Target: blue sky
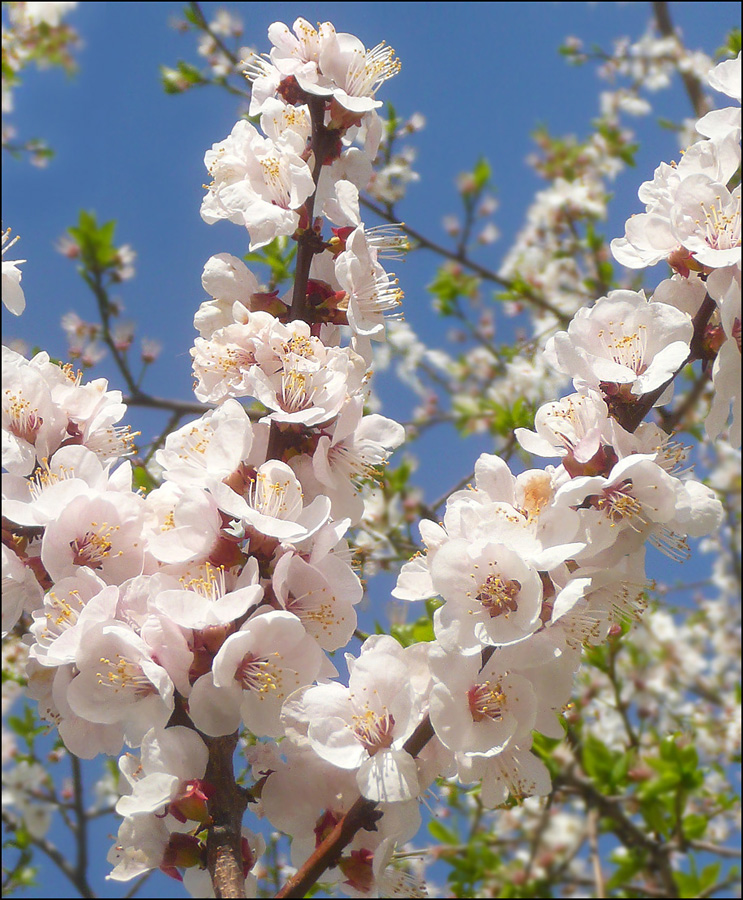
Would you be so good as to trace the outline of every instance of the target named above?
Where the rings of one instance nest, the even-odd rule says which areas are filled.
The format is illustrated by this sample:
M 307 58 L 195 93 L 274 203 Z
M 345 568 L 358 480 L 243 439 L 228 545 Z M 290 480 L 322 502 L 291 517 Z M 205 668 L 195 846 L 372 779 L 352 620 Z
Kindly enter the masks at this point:
M 99 220 L 117 219 L 117 241 L 132 244 L 138 253 L 136 278 L 118 290 L 128 316 L 139 322 L 139 334 L 161 339 L 165 350 L 143 387 L 162 396 L 191 399 L 190 349 L 194 335 L 191 317 L 204 296 L 199 279 L 207 257 L 222 250 L 240 255 L 247 250 L 246 233 L 227 222 L 208 227 L 198 215 L 205 179 L 203 152 L 230 132 L 237 115 L 234 98 L 210 88 L 171 98 L 159 86 L 158 66 L 182 58 L 197 62 L 193 38 L 177 34 L 168 24 L 182 4 L 85 2 L 68 19 L 83 36 L 79 73 L 70 81 L 59 72 L 26 71 L 11 119 L 22 138 L 44 136 L 58 154 L 45 171 L 8 159 L 3 166 L 3 226 L 22 236 L 16 255 L 28 260 L 22 271 L 28 307 L 20 321 L 3 313 L 3 331 L 64 358 L 66 345 L 58 323 L 64 313 L 74 309 L 84 318 L 94 318 L 92 298 L 75 272 L 75 265 L 55 252 L 52 245 L 84 208 L 96 211 Z M 481 253 L 481 261 L 495 269 L 522 223 L 530 200 L 541 184 L 524 161 L 534 147 L 529 134 L 542 122 L 557 134 L 573 132 L 584 138 L 598 112 L 599 82 L 590 68 L 570 68 L 556 51 L 568 34 L 607 48 L 617 36 L 640 37 L 650 16 L 650 3 L 374 3 L 235 3 L 246 27 L 244 42 L 265 52 L 267 26 L 277 18 L 290 24 L 299 14 L 311 21 L 331 20 L 337 30 L 354 32 L 368 47 L 386 39 L 402 61 L 402 72 L 379 91 L 404 117 L 418 110 L 428 123 L 416 140 L 420 178 L 398 209 L 405 222 L 445 243 L 442 215 L 459 211 L 454 177 L 483 155 L 490 159 L 500 207 L 494 219 L 504 237 Z M 614 185 L 617 194 L 606 235 L 622 235 L 624 220 L 639 209 L 638 183 L 650 177 L 659 161 L 678 157 L 676 137 L 648 120 L 632 120 L 642 144 L 636 169 L 626 171 Z M 465 446 L 443 428 L 423 445 L 431 454 L 418 475 L 430 501 L 472 469 L 476 455 L 490 447 L 486 439 L 474 439 Z M 671 14 L 689 45 L 712 54 L 739 19 L 738 3 L 670 3 Z M 407 320 L 431 345 L 441 341 L 447 327 L 434 318 L 424 286 L 432 280 L 437 260 L 423 251 L 398 267 Z M 671 120 L 692 115 L 679 82 L 656 97 L 655 113 Z M 150 438 L 161 419 L 135 411 L 127 420 Z M 59 875 L 31 896 L 72 896 Z M 145 891 L 173 897 L 169 882 L 158 874 Z M 387 405 L 386 414 L 405 418 L 412 397 Z M 111 365 L 104 361 L 95 374 L 109 376 L 112 388 L 123 387 Z M 660 269 L 650 272 L 651 284 L 664 277 Z M 204 3 L 207 18 L 219 4 Z M 119 896 L 110 882 L 103 893 Z

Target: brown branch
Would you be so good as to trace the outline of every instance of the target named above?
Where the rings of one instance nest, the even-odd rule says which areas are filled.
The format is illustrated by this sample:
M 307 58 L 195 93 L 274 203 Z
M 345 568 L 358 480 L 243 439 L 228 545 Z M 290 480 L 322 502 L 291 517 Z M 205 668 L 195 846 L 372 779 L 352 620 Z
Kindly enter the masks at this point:
M 214 409 L 214 404 L 204 404 L 193 401 L 184 401 L 152 396 L 137 389 L 123 399 L 123 403 L 129 406 L 166 410 L 183 416 L 191 414 L 200 416 L 210 409 Z
M 360 829 L 374 830 L 376 820 L 382 815 L 376 809 L 377 804 L 360 796 L 349 810 L 293 877 L 275 894 L 275 898 L 302 898 L 327 869 L 337 864 L 343 851 L 351 842 Z
M 307 100 L 310 112 L 312 128 L 312 150 L 314 154 L 314 167 L 312 173 L 315 189 L 306 201 L 304 211 L 306 218 L 306 227 L 299 237 L 290 317 L 292 321 L 305 318 L 307 289 L 312 260 L 315 254 L 323 249 L 325 245 L 313 229 L 314 207 L 316 191 L 324 163 L 334 146 L 338 135 L 324 126 L 325 98 L 309 96 Z
M 246 805 L 246 796 L 235 783 L 232 760 L 237 738 L 236 734 L 225 738 L 207 739 L 209 762 L 206 778 L 219 788 L 210 805 L 215 811 L 215 822 L 211 828 L 207 842 L 208 865 L 217 897 L 245 897 L 240 843 L 242 818 Z M 306 319 L 307 288 L 313 257 L 326 246 L 313 227 L 315 194 L 324 163 L 335 147 L 338 135 L 324 125 L 325 101 L 323 97 L 307 97 L 312 124 L 313 180 L 316 188 L 307 199 L 302 214 L 302 228 L 297 237 L 298 246 L 290 317 L 291 321 Z M 334 861 L 361 827 L 371 827 L 380 814 L 376 812 L 376 804 L 360 797 L 323 845 L 328 845 L 315 871 L 308 865 L 307 886 L 296 887 L 301 893 L 284 893 L 279 896 L 301 896 Z M 266 457 L 281 459 L 293 434 L 272 421 Z M 337 852 L 332 849 L 331 838 L 338 844 Z M 283 890 L 293 890 L 290 881 Z
M 74 831 L 76 842 L 77 855 L 75 871 L 79 883 L 85 883 L 87 878 L 88 858 L 88 837 L 87 830 L 88 818 L 84 806 L 84 787 L 80 760 L 75 754 L 70 754 L 73 777 L 74 795 L 74 808 L 76 823 Z
M 708 110 L 708 105 L 699 79 L 690 71 L 679 71 L 696 117 L 701 118 Z M 671 19 L 668 3 L 663 0 L 652 3 L 653 12 L 656 26 L 661 34 L 665 37 L 672 37 L 678 42 L 679 46 L 683 46 Z
M 209 750 L 209 760 L 205 777 L 215 788 L 215 793 L 209 804 L 213 814 L 213 822 L 209 829 L 207 840 L 207 863 L 216 898 L 245 898 L 245 876 L 243 872 L 242 841 L 242 822 L 248 796 L 238 786 L 234 778 L 233 759 L 238 737 L 236 733 L 216 738 L 203 737 Z
M 384 210 L 366 197 L 360 196 L 360 203 L 383 219 L 400 227 L 404 232 L 421 246 L 457 263 L 478 275 L 484 280 L 494 283 L 507 290 L 516 291 L 514 283 L 508 279 L 503 278 L 491 270 L 469 258 L 447 248 L 424 236 L 420 232 L 408 225 L 399 223 L 392 213 Z M 520 289 L 520 293 L 526 301 L 539 308 L 554 315 L 562 325 L 567 325 L 571 317 L 553 305 L 542 296 L 534 292 Z
M 279 898 L 302 898 L 327 869 L 336 865 L 344 849 L 351 843 L 358 831 L 362 829 L 373 830 L 377 820 L 381 815 L 376 808 L 378 804 L 360 796 L 331 832 L 316 849 L 295 874 L 274 897 Z M 405 743 L 403 749 L 415 758 L 435 733 L 427 714 Z
M 588 818 L 588 835 L 591 859 L 594 878 L 594 896 L 597 898 L 605 898 L 605 883 L 601 866 L 601 860 L 598 842 L 599 834 L 597 810 L 594 808 L 589 811 Z
M 83 898 L 94 898 L 95 894 L 84 876 L 81 878 L 78 872 L 68 861 L 65 855 L 53 844 L 44 837 L 38 838 L 26 831 L 26 838 L 30 844 L 36 847 L 52 861 L 69 880 Z M 16 816 L 8 811 L 2 810 L 2 819 L 6 827 L 10 832 L 14 832 L 23 826 L 22 818 Z
M 622 808 L 618 799 L 606 796 L 596 789 L 591 782 L 569 771 L 555 777 L 554 788 L 571 790 L 581 796 L 589 809 L 596 809 L 600 816 L 612 820 L 614 832 L 626 846 L 642 849 L 647 853 L 662 882 L 662 886 L 667 898 L 679 898 L 679 891 L 674 879 L 669 857 L 672 851 L 679 848 L 668 843 L 659 843 L 651 838 L 628 817 Z

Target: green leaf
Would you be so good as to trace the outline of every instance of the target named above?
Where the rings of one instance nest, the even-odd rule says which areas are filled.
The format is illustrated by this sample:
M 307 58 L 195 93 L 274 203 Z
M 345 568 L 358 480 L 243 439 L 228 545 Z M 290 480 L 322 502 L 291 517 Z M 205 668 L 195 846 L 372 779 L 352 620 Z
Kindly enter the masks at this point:
M 136 488 L 141 489 L 145 494 L 157 487 L 158 485 L 144 466 L 141 465 L 133 467 L 133 482 Z
M 93 272 L 100 272 L 112 267 L 117 263 L 118 250 L 113 243 L 116 224 L 115 219 L 99 226 L 94 212 L 88 212 L 81 209 L 77 225 L 68 228 L 68 232 L 75 240 L 80 250 L 80 257 L 83 269 Z
M 622 848 L 622 854 L 615 852 L 611 854 L 611 861 L 616 865 L 616 869 L 606 883 L 607 896 L 611 896 L 611 892 L 629 882 L 641 871 L 646 867 L 646 854 L 638 848 Z
M 702 838 L 706 832 L 708 824 L 708 820 L 706 816 L 697 814 L 691 814 L 684 817 L 682 822 L 683 832 L 687 840 L 698 840 Z
M 612 787 L 611 774 L 617 764 L 620 754 L 612 751 L 597 738 L 587 733 L 583 743 L 583 764 L 587 773 L 598 787 L 603 789 Z
M 201 27 L 201 19 L 196 13 L 190 5 L 184 7 L 183 12 L 184 18 L 193 25 L 197 27 Z
M 163 65 L 159 68 L 161 84 L 166 94 L 179 94 L 193 86 L 207 83 L 201 71 L 195 66 L 179 59 L 175 69 Z
M 481 157 L 475 165 L 472 173 L 476 189 L 479 193 L 486 188 L 491 180 L 492 172 L 489 162 L 486 158 Z
M 278 286 L 292 277 L 292 271 L 291 267 L 297 252 L 297 246 L 295 242 L 290 243 L 287 237 L 279 237 L 258 251 L 250 252 L 243 257 L 247 263 L 258 263 L 267 267 L 270 274 L 268 279 L 273 287 Z
M 742 42 L 741 41 L 741 28 L 733 28 L 728 34 L 724 46 L 717 51 L 716 56 L 722 58 L 729 56 L 735 58 L 741 51 Z
M 432 819 L 428 824 L 429 834 L 442 844 L 458 845 L 460 841 L 459 835 L 453 830 L 448 828 L 442 824 L 440 820 L 436 819 Z

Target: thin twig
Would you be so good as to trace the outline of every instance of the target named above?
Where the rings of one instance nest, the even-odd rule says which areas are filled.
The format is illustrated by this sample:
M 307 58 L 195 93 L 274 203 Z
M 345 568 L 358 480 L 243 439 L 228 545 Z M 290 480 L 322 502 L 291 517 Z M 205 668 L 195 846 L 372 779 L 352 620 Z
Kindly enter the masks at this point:
M 700 80 L 694 75 L 691 69 L 685 70 L 679 69 L 681 77 L 690 100 L 696 119 L 701 118 L 708 110 L 708 105 L 706 101 Z M 665 37 L 672 37 L 682 46 L 679 36 L 673 25 L 670 15 L 669 4 L 663 0 L 658 0 L 652 3 L 655 22 L 659 32 Z
M 36 837 L 27 832 L 27 841 L 36 847 L 54 863 L 73 885 L 83 898 L 92 898 L 96 896 L 86 879 L 80 879 L 76 870 L 68 861 L 62 852 L 53 844 L 44 837 Z M 2 819 L 9 831 L 15 831 L 22 827 L 22 819 L 3 809 Z
M 508 279 L 501 277 L 491 270 L 465 256 L 461 256 L 456 252 L 449 249 L 426 237 L 418 231 L 407 224 L 400 224 L 393 214 L 383 209 L 366 197 L 362 196 L 360 201 L 365 207 L 392 224 L 398 225 L 404 232 L 421 246 L 457 263 L 474 272 L 484 280 L 494 283 L 507 290 L 516 291 L 514 283 Z M 571 318 L 563 311 L 554 306 L 541 295 L 531 291 L 524 291 L 521 287 L 519 291 L 525 300 L 541 309 L 554 315 L 561 324 L 567 325 Z

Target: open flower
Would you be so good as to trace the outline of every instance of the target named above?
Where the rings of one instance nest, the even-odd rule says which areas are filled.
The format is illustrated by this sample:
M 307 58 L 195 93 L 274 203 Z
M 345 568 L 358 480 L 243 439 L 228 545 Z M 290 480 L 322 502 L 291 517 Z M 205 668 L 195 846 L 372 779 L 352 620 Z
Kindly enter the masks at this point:
M 215 144 L 205 155 L 205 164 L 213 179 L 202 203 L 201 216 L 210 225 L 223 218 L 246 227 L 250 234 L 250 251 L 255 250 L 268 244 L 276 237 L 293 235 L 299 224 L 299 209 L 314 190 L 314 182 L 309 167 L 298 154 L 303 149 L 301 136 L 292 133 L 299 141 L 283 140 L 276 143 L 262 136 L 248 121 L 241 119 L 235 125 L 230 135 L 223 141 Z
M 261 615 L 253 615 L 238 631 L 227 638 L 214 660 L 212 672 L 203 676 L 196 682 L 190 697 L 190 714 L 196 726 L 207 734 L 216 735 L 227 734 L 235 730 L 242 720 L 255 735 L 282 736 L 283 730 L 279 716 L 282 704 L 288 695 L 314 680 L 319 671 L 323 656 L 318 644 L 308 635 L 297 617 L 286 611 L 271 611 Z
M 498 646 L 520 641 L 535 631 L 539 624 L 542 601 L 542 584 L 537 570 L 524 562 L 517 553 L 504 544 L 479 541 L 474 542 L 459 538 L 448 542 L 437 552 L 432 564 L 431 573 L 433 585 L 446 602 L 435 614 L 434 625 L 437 638 L 446 649 L 471 654 L 477 653 L 483 644 Z
M 140 755 L 141 761 L 128 754 L 119 759 L 119 768 L 127 783 L 130 791 L 117 802 L 116 809 L 121 816 L 158 812 L 167 805 L 182 798 L 187 790 L 186 782 L 203 778 L 208 760 L 208 750 L 203 740 L 193 729 L 182 726 L 174 726 L 166 729 L 153 728 L 149 730 L 142 740 Z
M 613 396 L 610 387 L 620 388 L 626 385 L 631 397 L 638 397 L 654 390 L 667 382 L 687 359 L 693 328 L 690 316 L 666 304 L 649 301 L 642 292 L 617 290 L 598 300 L 593 307 L 579 309 L 566 331 L 558 333 L 547 342 L 544 356 L 558 371 L 572 375 L 576 390 L 589 389 L 602 392 L 605 397 Z
M 481 657 L 439 653 L 431 655 L 431 666 L 434 682 L 431 692 L 430 707 L 431 722 L 441 742 L 451 750 L 488 756 L 501 752 L 512 740 L 515 744 L 529 736 L 535 723 L 538 701 L 533 685 L 523 674 L 504 672 L 497 651 L 481 669 Z
M 357 769 L 357 783 L 363 795 L 371 800 L 395 802 L 415 798 L 420 791 L 415 760 L 403 749 L 403 745 L 419 722 L 422 698 L 417 695 L 411 682 L 409 666 L 401 648 L 393 653 L 386 642 L 375 646 L 351 662 L 348 688 L 336 683 L 323 684 L 305 689 L 289 701 L 288 705 L 294 716 L 307 724 L 307 740 L 316 753 L 330 763 L 344 769 Z
M 287 464 L 277 460 L 269 460 L 256 470 L 255 475 L 247 480 L 245 494 L 240 495 L 223 483 L 212 484 L 211 490 L 222 510 L 240 519 L 260 533 L 294 543 L 304 540 L 316 532 L 328 519 L 330 512 L 330 500 L 324 496 L 318 496 L 308 505 L 304 506 L 302 487 L 291 468 Z

